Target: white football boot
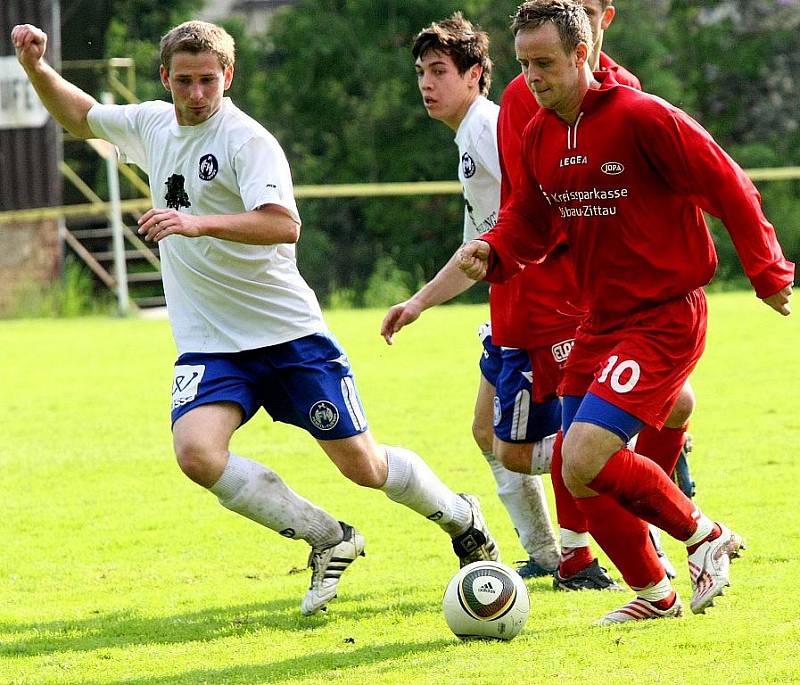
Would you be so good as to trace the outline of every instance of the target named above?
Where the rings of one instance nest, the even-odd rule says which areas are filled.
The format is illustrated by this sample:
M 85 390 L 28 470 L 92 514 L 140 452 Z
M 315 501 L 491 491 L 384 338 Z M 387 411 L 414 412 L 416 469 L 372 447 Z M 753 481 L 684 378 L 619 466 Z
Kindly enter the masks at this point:
M 745 548 L 742 538 L 722 524 L 718 524 L 722 532 L 717 538 L 700 543 L 696 550 L 688 556 L 688 563 L 693 592 L 690 605 L 693 613 L 705 613 L 706 608 L 713 606 L 714 598 L 723 594 L 724 588 L 730 585 L 729 574 L 730 560 L 740 556 L 740 550 Z
M 309 554 L 308 565 L 312 570 L 311 584 L 301 604 L 301 614 L 306 617 L 325 609 L 327 604 L 336 597 L 338 585 L 341 575 L 358 556 L 364 556 L 365 539 L 354 527 L 340 521 L 343 532 L 343 539 L 335 545 L 325 548 L 313 548 Z
M 638 596 L 624 606 L 608 613 L 594 624 L 598 626 L 608 626 L 628 622 L 664 618 L 676 618 L 683 615 L 683 606 L 677 592 L 672 606 L 666 609 L 659 609 L 650 602 Z
M 470 506 L 473 518 L 471 526 L 465 531 L 452 539 L 453 548 L 460 561 L 460 566 L 463 567 L 472 562 L 489 560 L 496 561 L 500 560 L 499 550 L 494 539 L 489 531 L 481 511 L 479 501 L 475 496 L 466 494 L 459 494 Z

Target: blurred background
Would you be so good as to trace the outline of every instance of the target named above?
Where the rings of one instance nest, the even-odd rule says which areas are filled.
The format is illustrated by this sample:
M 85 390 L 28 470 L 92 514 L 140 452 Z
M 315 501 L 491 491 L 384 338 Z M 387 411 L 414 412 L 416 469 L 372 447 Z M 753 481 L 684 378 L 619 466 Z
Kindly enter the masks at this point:
M 301 271 L 327 307 L 384 306 L 403 299 L 438 270 L 461 241 L 464 204 L 457 192 L 319 198 L 300 190 L 305 186 L 442 181 L 457 179 L 457 157 L 452 131 L 426 116 L 417 87 L 410 47 L 417 30 L 458 10 L 490 33 L 495 67 L 490 97 L 498 102 L 503 88 L 518 73 L 508 19 L 518 3 L 491 0 L 119 0 L 4 0 L 1 7 L 0 65 L 14 60 L 8 34 L 12 25 L 26 20 L 46 27 L 51 35 L 50 60 L 71 80 L 99 99 L 108 91 L 117 103 L 166 97 L 158 79 L 158 40 L 172 26 L 191 17 L 220 22 L 237 40 L 237 63 L 231 98 L 279 139 L 292 167 L 304 229 L 297 252 Z M 800 85 L 800 0 L 616 0 L 617 18 L 606 34 L 604 51 L 639 77 L 645 90 L 663 97 L 695 116 L 743 167 L 753 172 L 769 216 L 790 259 L 800 259 Z M 4 127 L 0 119 L 0 312 L 6 316 L 62 314 L 112 306 L 114 283 L 108 212 L 108 165 L 97 149 L 63 135 L 51 121 L 40 128 Z M 128 238 L 125 249 L 132 306 L 146 308 L 163 304 L 156 251 Z M 721 263 L 713 288 L 748 287 L 725 229 L 712 223 Z M 124 224 L 131 228 L 146 206 L 142 173 L 125 168 L 120 183 Z M 7 76 L 0 83 L 0 113 L 31 95 Z M 467 292 L 460 301 L 481 301 L 487 294 L 482 285 Z M 61 209 L 86 206 L 86 212 Z

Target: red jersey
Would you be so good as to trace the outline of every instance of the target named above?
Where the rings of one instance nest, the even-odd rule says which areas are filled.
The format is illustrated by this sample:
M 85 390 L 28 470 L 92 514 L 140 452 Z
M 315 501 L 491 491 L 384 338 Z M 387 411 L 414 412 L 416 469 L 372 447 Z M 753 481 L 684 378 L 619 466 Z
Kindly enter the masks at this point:
M 541 264 L 531 265 L 523 273 L 507 282 L 493 285 L 490 292 L 490 305 L 493 341 L 498 345 L 527 348 L 550 344 L 565 337 L 570 337 L 580 318 L 582 312 L 566 303 L 568 295 L 576 289 L 572 266 L 566 252 L 551 256 Z M 497 140 L 502 177 L 501 206 L 505 205 L 512 193 L 512 186 L 522 167 L 521 142 L 522 132 L 540 107 L 521 73 L 508 84 L 501 97 L 498 123 Z M 600 70 L 613 71 L 619 83 L 641 89 L 639 79 L 601 52 Z
M 772 295 L 793 281 L 794 265 L 784 258 L 773 228 L 762 212 L 759 194 L 745 173 L 693 118 L 659 98 L 619 85 L 610 72 L 597 72 L 600 88 L 587 91 L 574 125 L 569 125 L 550 110 L 541 110 L 525 130 L 522 142 L 522 171 L 511 201 L 502 208 L 496 227 L 481 237 L 492 246 L 487 281 L 504 281 L 526 264 L 540 260 L 565 238 L 575 265 L 578 288 L 594 326 L 618 324 L 634 311 L 684 296 L 709 282 L 718 264 L 714 245 L 703 216 L 703 210 L 721 219 L 731 236 L 745 271 L 760 298 Z

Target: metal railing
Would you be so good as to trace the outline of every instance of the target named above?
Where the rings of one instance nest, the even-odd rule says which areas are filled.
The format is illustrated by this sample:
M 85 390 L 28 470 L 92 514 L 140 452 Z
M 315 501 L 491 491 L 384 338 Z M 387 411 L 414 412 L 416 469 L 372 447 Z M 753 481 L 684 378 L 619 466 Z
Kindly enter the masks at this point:
M 373 183 L 361 184 L 300 185 L 294 187 L 296 199 L 310 198 L 321 199 L 355 197 L 378 197 L 446 194 L 461 194 L 461 184 L 456 181 L 433 181 L 428 182 Z M 0 212 L 0 225 L 31 222 L 50 219 L 99 216 L 106 214 L 110 211 L 110 203 L 93 202 L 88 204 L 77 204 L 51 207 Z M 747 170 L 747 174 L 754 182 L 765 181 L 780 181 L 800 179 L 800 166 L 793 167 L 764 168 Z M 149 197 L 125 200 L 120 203 L 120 207 L 123 212 L 143 213 L 152 207 Z

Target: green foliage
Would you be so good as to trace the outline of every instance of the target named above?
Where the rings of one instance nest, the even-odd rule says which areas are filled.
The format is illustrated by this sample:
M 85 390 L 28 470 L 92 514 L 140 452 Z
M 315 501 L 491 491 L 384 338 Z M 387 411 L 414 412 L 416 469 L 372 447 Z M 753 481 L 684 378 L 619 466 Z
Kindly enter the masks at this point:
M 168 4 L 157 0 L 130 0 L 124 3 L 119 3 L 106 29 L 105 41 L 106 45 L 106 56 L 125 56 L 134 58 L 137 65 L 137 94 L 142 100 L 169 99 L 158 77 L 160 61 L 159 52 L 159 43 L 161 36 L 174 26 L 193 17 L 194 12 L 203 5 L 203 0 L 171 0 Z
M 253 112 L 277 137 L 286 150 L 297 184 L 438 180 L 456 178 L 457 158 L 452 132 L 440 123 L 430 120 L 421 104 L 409 47 L 419 28 L 457 8 L 457 3 L 417 1 L 361 0 L 341 2 L 302 0 L 295 7 L 281 10 L 273 21 L 269 37 L 270 47 L 265 68 L 268 75 L 263 107 Z M 460 242 L 463 207 L 460 198 L 449 196 L 358 200 L 302 201 L 300 207 L 306 226 L 303 241 L 308 241 L 312 232 L 323 232 L 327 238 L 316 241 L 311 251 L 301 243 L 299 254 L 300 265 L 314 287 L 323 294 L 337 288 L 365 289 L 378 257 L 389 255 L 403 272 L 434 274 Z
M 65 265 L 63 277 L 49 283 L 34 282 L 21 284 L 17 289 L 13 304 L 3 313 L 6 318 L 67 318 L 95 314 L 107 314 L 114 310 L 112 298 L 107 292 L 95 293 L 93 277 L 88 269 L 76 260 L 68 257 Z
M 561 683 L 728 685 L 798 682 L 800 522 L 796 491 L 800 426 L 793 405 L 800 360 L 790 349 L 800 334 L 800 319 L 779 317 L 747 292 L 710 296 L 709 346 L 692 380 L 698 397 L 691 462 L 702 510 L 744 534 L 749 548 L 732 566 L 732 585 L 706 615 L 607 629 L 592 627 L 593 620 L 631 598 L 631 593 L 553 592 L 547 578 L 528 582 L 533 612 L 523 633 L 510 643 L 459 642 L 447 629 L 439 610 L 443 589 L 458 565 L 443 531 L 379 493 L 347 482 L 304 432 L 258 414 L 235 434 L 233 451 L 271 466 L 293 489 L 364 532 L 368 551 L 344 575 L 337 599 L 324 614 L 303 619 L 298 608 L 309 581 L 306 544 L 281 537 L 221 507 L 213 496 L 181 475 L 173 460 L 169 420 L 169 391 L 174 350 L 167 322 L 110 319 L 2 321 L 0 375 L 5 393 L 0 420 L 3 503 L 0 568 L 0 682 L 12 685 L 336 685 L 477 685 Z M 416 449 L 450 487 L 477 494 L 507 564 L 524 555 L 470 431 L 480 348 L 473 332 L 485 315 L 484 306 L 431 309 L 387 347 L 378 334 L 382 310 L 341 311 L 329 316 L 329 323 L 349 354 L 373 432 L 380 441 Z M 665 545 L 680 574 L 674 585 L 686 603 L 690 592 L 683 545 L 665 537 Z
M 456 179 L 457 165 L 453 131 L 426 116 L 417 87 L 410 50 L 413 37 L 422 27 L 459 9 L 490 33 L 495 66 L 491 97 L 498 101 L 503 88 L 518 72 L 508 20 L 517 3 L 482 0 L 300 0 L 277 11 L 266 36 L 250 36 L 240 20 L 233 18 L 222 22 L 237 41 L 237 67 L 230 95 L 238 105 L 274 133 L 286 151 L 296 184 L 328 184 Z M 793 0 L 628 0 L 617 3 L 618 16 L 606 34 L 604 50 L 639 77 L 647 90 L 673 102 L 695 116 L 743 166 L 795 166 L 800 156 L 800 130 L 796 115 L 800 59 L 800 2 Z M 297 253 L 301 271 L 323 300 L 361 304 L 378 259 L 386 257 L 416 281 L 431 279 L 460 242 L 463 207 L 459 196 L 408 197 L 298 201 L 305 228 Z M 154 0 L 115 3 L 99 0 L 78 0 L 65 6 L 65 58 L 93 57 L 101 45 L 103 56 L 132 56 L 137 60 L 138 91 L 141 98 L 166 97 L 157 77 L 159 37 L 172 25 L 191 17 L 201 0 L 181 0 L 165 4 Z M 800 259 L 797 220 L 800 192 L 797 182 L 759 184 L 769 217 L 776 226 L 790 259 Z M 738 279 L 742 272 L 728 239 L 720 234 L 721 267 L 717 279 Z M 90 177 L 92 162 L 83 159 L 70 146 L 66 154 Z M 472 288 L 461 297 L 468 302 L 485 298 L 485 288 Z M 104 187 L 104 169 L 96 172 L 96 187 Z M 85 16 L 100 17 L 89 32 Z
M 301 1 L 277 14 L 267 39 L 266 80 L 263 102 L 251 100 L 254 115 L 271 129 L 285 147 L 298 184 L 430 180 L 456 177 L 453 133 L 440 123 L 429 120 L 419 101 L 409 48 L 414 34 L 427 23 L 450 14 L 457 6 L 448 2 L 403 2 L 355 0 L 348 2 Z M 794 108 L 796 81 L 790 74 L 800 52 L 785 45 L 800 46 L 800 32 L 793 30 L 800 19 L 800 4 L 758 2 L 757 19 L 748 13 L 747 2 L 698 3 L 634 0 L 619 5 L 619 16 L 606 35 L 605 50 L 640 77 L 646 89 L 688 109 L 734 153 L 759 144 L 773 152 L 769 165 L 793 164 L 800 152 Z M 458 245 L 461 207 L 455 196 L 300 202 L 307 229 L 299 253 L 301 268 L 321 295 L 339 288 L 363 291 L 380 255 L 389 255 L 402 271 L 420 271 L 424 279 L 431 278 Z M 458 7 L 490 33 L 495 67 L 492 95 L 497 101 L 504 85 L 518 73 L 508 22 L 514 5 L 476 0 Z M 775 191 L 779 184 L 766 184 L 762 187 L 773 223 L 794 229 L 799 198 L 794 185 Z M 734 277 L 742 271 L 723 239 L 721 278 Z M 795 229 L 786 246 L 789 257 L 798 258 L 792 247 L 797 241 Z M 735 27 L 725 18 L 726 11 L 738 17 Z M 473 289 L 466 297 L 478 298 L 484 293 Z M 763 108 L 771 102 L 766 124 Z
M 363 300 L 364 306 L 374 308 L 387 307 L 409 298 L 412 293 L 410 286 L 410 275 L 398 269 L 391 257 L 383 256 L 376 261 L 374 270 L 368 280 Z

